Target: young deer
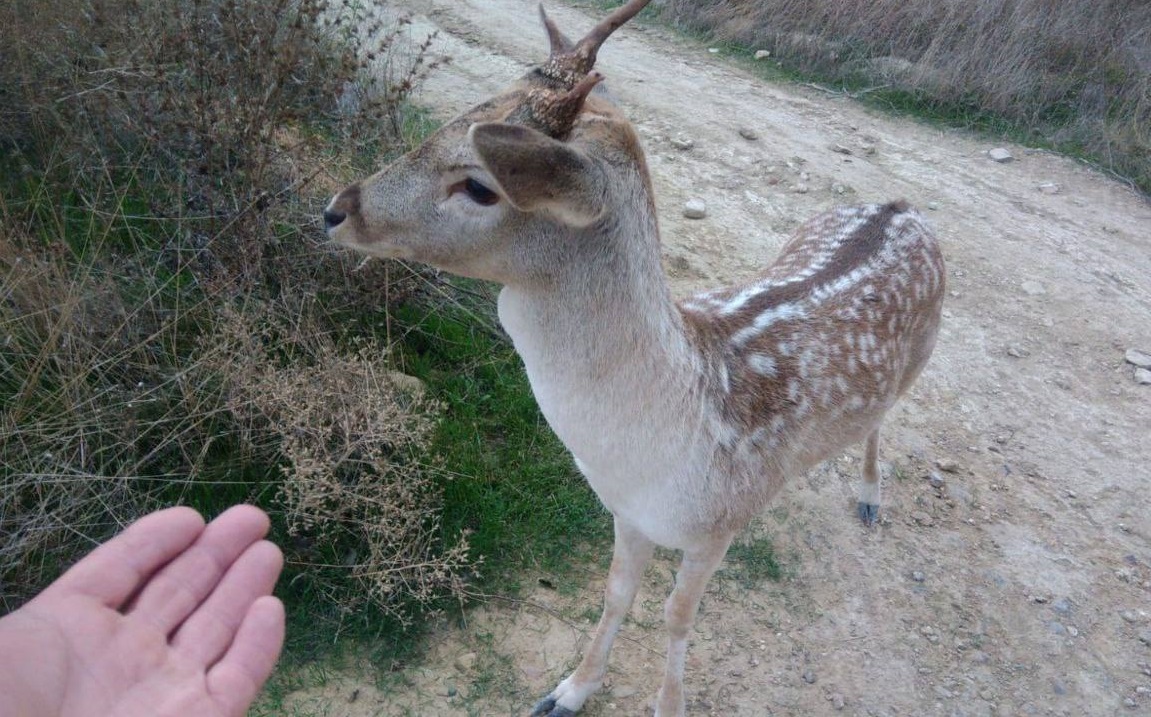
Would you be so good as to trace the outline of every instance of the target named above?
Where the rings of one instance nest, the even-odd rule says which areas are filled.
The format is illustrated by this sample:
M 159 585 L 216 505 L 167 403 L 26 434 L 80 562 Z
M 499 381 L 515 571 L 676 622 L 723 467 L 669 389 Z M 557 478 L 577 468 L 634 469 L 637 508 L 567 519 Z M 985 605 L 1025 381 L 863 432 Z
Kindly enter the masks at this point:
M 924 367 L 935 342 L 944 291 L 944 264 L 935 240 L 918 213 L 902 202 L 834 210 L 803 224 L 772 266 L 749 284 L 698 294 L 678 304 L 673 301 L 661 267 L 659 237 L 648 170 L 635 132 L 618 110 L 593 87 L 603 78 L 592 70 L 601 42 L 648 3 L 633 0 L 608 17 L 577 43 L 570 42 L 545 15 L 551 58 L 505 92 L 458 117 L 387 169 L 338 193 L 323 214 L 331 239 L 368 255 L 418 260 L 454 273 L 501 282 L 498 315 L 522 358 L 541 410 L 615 520 L 615 543 L 602 618 L 579 667 L 537 705 L 531 715 L 572 716 L 602 683 L 610 649 L 656 544 L 683 550 L 683 560 L 664 610 L 670 642 L 655 714 L 665 717 L 684 713 L 683 676 L 687 640 L 702 593 L 736 533 L 793 477 L 858 441 L 867 441 L 858 515 L 871 524 L 879 511 L 878 431 L 882 418 Z

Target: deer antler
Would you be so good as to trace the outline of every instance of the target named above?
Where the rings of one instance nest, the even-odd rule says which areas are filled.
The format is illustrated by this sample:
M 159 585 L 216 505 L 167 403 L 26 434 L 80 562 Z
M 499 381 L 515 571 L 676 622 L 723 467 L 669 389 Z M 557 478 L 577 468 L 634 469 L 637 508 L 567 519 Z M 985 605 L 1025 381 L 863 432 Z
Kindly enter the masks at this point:
M 548 61 L 532 74 L 538 79 L 538 86 L 529 91 L 526 105 L 520 112 L 522 122 L 535 126 L 551 136 L 559 138 L 567 134 L 579 113 L 588 94 L 604 77 L 593 69 L 599 48 L 610 35 L 642 10 L 651 0 L 632 0 L 616 10 L 594 27 L 585 37 L 573 44 L 547 16 L 541 4 L 540 13 L 551 43 L 551 51 Z

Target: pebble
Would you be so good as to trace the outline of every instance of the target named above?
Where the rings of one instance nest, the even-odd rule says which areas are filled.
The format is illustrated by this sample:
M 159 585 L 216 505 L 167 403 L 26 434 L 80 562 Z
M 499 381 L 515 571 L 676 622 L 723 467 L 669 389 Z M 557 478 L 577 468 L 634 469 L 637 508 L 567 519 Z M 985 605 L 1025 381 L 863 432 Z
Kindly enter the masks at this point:
M 935 471 L 930 471 L 927 477 L 930 484 L 933 488 L 939 489 L 943 488 L 945 484 L 945 480 L 939 472 Z
M 934 461 L 935 466 L 940 470 L 950 473 L 958 473 L 961 469 L 960 464 L 956 460 L 948 458 L 943 458 Z
M 1008 150 L 1004 148 L 995 148 L 988 151 L 988 156 L 994 161 L 1001 163 L 1013 162 L 1014 158 Z
M 1139 636 L 1139 640 L 1146 645 L 1151 646 L 1151 629 L 1141 631 Z
M 802 674 L 802 678 L 806 683 L 810 684 L 814 684 L 817 679 L 816 674 L 811 670 L 805 670 Z
M 469 652 L 463 654 L 456 658 L 454 665 L 459 671 L 464 672 L 470 671 L 475 666 L 477 659 L 477 655 L 473 652 Z
M 1129 708 L 1136 708 L 1138 705 L 1136 701 L 1132 698 L 1129 697 L 1124 699 L 1124 705 Z
M 841 144 L 838 143 L 831 146 L 832 151 L 840 154 L 849 155 L 853 154 L 851 149 Z
M 1030 296 L 1041 296 L 1047 294 L 1047 288 L 1042 284 L 1035 281 L 1023 281 L 1020 286 L 1021 290 L 1026 294 Z
M 1052 608 L 1058 613 L 1066 615 L 1071 613 L 1073 609 L 1073 605 L 1069 599 L 1065 597 L 1061 597 L 1052 603 Z
M 924 526 L 931 526 L 933 523 L 933 518 L 927 513 L 923 511 L 915 511 L 911 513 L 911 518 L 917 523 Z
M 1151 370 L 1140 368 L 1136 368 L 1134 372 L 1134 380 L 1139 385 L 1151 385 Z
M 1061 190 L 1061 186 L 1059 184 L 1052 182 L 1044 182 L 1037 185 L 1037 190 L 1043 194 L 1052 195 L 1058 194 Z
M 830 700 L 832 704 L 833 709 L 840 711 L 844 709 L 846 704 L 845 699 L 841 694 L 836 693 L 831 695 Z
M 924 573 L 921 571 L 916 570 L 911 572 L 911 579 L 915 582 L 921 583 L 925 582 L 926 577 Z
M 759 139 L 758 133 L 753 129 L 749 127 L 741 127 L 738 131 L 741 137 L 747 140 L 751 141 L 755 141 Z
M 938 202 L 932 201 L 927 203 L 927 209 L 934 211 L 939 209 L 939 206 Z
M 707 49 L 707 51 L 712 54 L 717 54 L 720 52 L 720 48 L 716 47 L 711 47 Z
M 1134 623 L 1138 621 L 1138 615 L 1133 611 L 1128 610 L 1121 613 L 1123 620 L 1129 623 Z
M 767 50 L 759 50 L 755 52 L 754 57 L 756 60 L 760 60 L 765 59 L 771 56 L 771 52 Z
M 696 199 L 686 201 L 683 211 L 683 216 L 690 219 L 702 219 L 706 217 L 707 213 L 707 208 L 704 201 Z
M 798 184 L 793 188 L 793 192 L 800 194 L 807 194 L 810 190 L 807 184 Z
M 1151 369 L 1151 355 L 1135 349 L 1128 349 L 1125 354 L 1125 361 L 1139 368 Z
M 673 147 L 680 150 L 691 150 L 694 146 L 694 140 L 685 136 L 679 136 L 669 140 Z
M 1051 621 L 1048 625 L 1051 632 L 1056 635 L 1063 635 L 1067 633 L 1066 628 L 1060 622 L 1056 621 Z
M 1007 347 L 1006 352 L 1010 357 L 1017 358 L 1024 358 L 1030 356 L 1030 351 L 1026 348 L 1017 344 L 1012 344 Z

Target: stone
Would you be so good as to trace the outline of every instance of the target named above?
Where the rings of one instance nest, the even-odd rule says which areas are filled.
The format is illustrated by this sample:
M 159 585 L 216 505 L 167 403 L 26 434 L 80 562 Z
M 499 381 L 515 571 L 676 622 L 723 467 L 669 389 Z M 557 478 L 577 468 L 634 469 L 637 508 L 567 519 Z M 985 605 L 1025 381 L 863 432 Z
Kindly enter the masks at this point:
M 457 657 L 454 663 L 456 669 L 462 672 L 467 672 L 473 669 L 477 660 L 477 655 L 472 652 L 468 652 Z
M 919 583 L 923 583 L 926 578 L 925 574 L 921 571 L 916 570 L 911 572 L 911 579 L 915 582 Z
M 929 471 L 927 478 L 931 486 L 936 489 L 940 489 L 944 487 L 946 482 L 943 476 L 937 471 Z
M 1061 186 L 1059 184 L 1052 182 L 1044 182 L 1037 185 L 1037 190 L 1043 194 L 1052 195 L 1058 194 L 1061 190 Z
M 1148 646 L 1151 647 L 1151 629 L 1145 629 L 1140 633 L 1139 637 L 1139 641 Z
M 915 511 L 911 513 L 911 517 L 914 522 L 920 525 L 927 527 L 931 526 L 934 522 L 932 517 L 927 513 L 923 511 Z
M 1151 385 L 1151 370 L 1140 368 L 1136 368 L 1134 372 L 1134 380 L 1139 385 Z
M 749 127 L 741 127 L 738 131 L 741 137 L 747 140 L 751 141 L 755 141 L 759 139 L 758 133 L 753 129 Z
M 1041 296 L 1047 294 L 1047 290 L 1045 286 L 1039 282 L 1027 280 L 1029 281 L 1023 281 L 1020 285 L 1021 290 L 1026 294 L 1030 296 Z
M 845 699 L 841 694 L 836 693 L 831 695 L 830 699 L 832 706 L 834 710 L 841 711 L 844 709 L 846 704 Z
M 704 219 L 707 215 L 707 210 L 706 203 L 698 199 L 694 199 L 686 202 L 683 211 L 683 216 L 690 219 Z
M 1151 354 L 1146 353 L 1135 349 L 1128 349 L 1125 354 L 1125 361 L 1139 368 L 1151 369 Z
M 681 150 L 691 150 L 694 146 L 694 141 L 690 137 L 682 136 L 683 135 L 672 138 L 670 142 L 674 148 Z
M 809 186 L 801 183 L 794 186 L 792 192 L 799 194 L 807 194 L 810 190 Z
M 958 473 L 962 467 L 960 465 L 956 460 L 948 458 L 941 458 L 934 461 L 935 466 L 940 470 L 949 473 Z
M 815 673 L 811 670 L 805 670 L 802 674 L 802 678 L 806 683 L 810 684 L 814 684 L 817 680 Z
M 760 60 L 768 58 L 771 56 L 771 52 L 767 50 L 759 50 L 754 53 L 754 57 L 756 60 Z
M 841 154 L 848 155 L 852 155 L 852 150 L 844 145 L 838 143 L 831 146 L 832 151 Z
M 988 156 L 994 161 L 1001 163 L 1007 163 L 1011 162 L 1015 159 L 1008 150 L 1004 148 L 995 148 L 988 151 Z
M 1026 348 L 1017 344 L 1012 344 L 1007 347 L 1006 352 L 1010 357 L 1017 358 L 1024 358 L 1030 355 L 1030 351 Z
M 932 211 L 938 210 L 940 205 L 936 201 L 931 201 L 927 203 L 927 208 Z

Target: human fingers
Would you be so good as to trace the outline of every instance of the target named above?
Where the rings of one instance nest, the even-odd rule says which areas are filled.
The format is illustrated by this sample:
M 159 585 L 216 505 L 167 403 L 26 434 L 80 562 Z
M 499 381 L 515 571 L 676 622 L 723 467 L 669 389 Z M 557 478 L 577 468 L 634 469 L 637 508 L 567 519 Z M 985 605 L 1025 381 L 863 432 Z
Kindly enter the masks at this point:
M 176 507 L 155 512 L 140 518 L 122 532 L 94 550 L 43 591 L 37 600 L 46 600 L 73 594 L 83 594 L 93 598 L 110 608 L 118 609 L 156 572 L 191 545 L 204 530 L 204 519 L 194 510 L 184 507 Z
M 238 717 L 244 714 L 272 672 L 283 644 L 285 625 L 284 607 L 276 597 L 262 596 L 251 605 L 226 653 L 207 673 L 206 682 L 209 693 L 224 715 Z
M 230 508 L 206 526 L 199 538 L 189 547 L 154 576 L 142 590 L 127 611 L 132 618 L 146 620 L 165 634 L 169 634 L 194 612 L 217 585 L 221 578 L 246 549 L 265 535 L 269 526 L 269 520 L 264 512 L 248 504 Z
M 260 597 L 271 593 L 283 565 L 282 554 L 277 546 L 267 541 L 260 541 L 249 547 L 228 570 L 213 591 L 177 630 L 172 640 L 173 647 L 201 665 L 210 665 L 217 661 L 230 645 L 251 605 Z

